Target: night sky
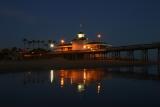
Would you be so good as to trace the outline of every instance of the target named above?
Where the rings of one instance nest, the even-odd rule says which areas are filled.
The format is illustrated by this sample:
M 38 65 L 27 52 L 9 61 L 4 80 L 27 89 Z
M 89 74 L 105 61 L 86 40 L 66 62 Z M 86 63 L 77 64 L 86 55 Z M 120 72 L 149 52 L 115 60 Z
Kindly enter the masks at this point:
M 95 39 L 97 34 L 100 32 L 104 41 L 113 45 L 123 45 L 139 43 L 148 43 L 160 41 L 160 0 L 0 0 L 0 48 L 5 47 L 10 47 L 14 46 L 21 47 L 23 46 L 22 39 L 25 38 L 37 40 L 45 40 L 52 39 L 58 41 L 62 38 L 68 41 L 75 37 L 80 30 L 79 24 L 83 24 L 83 30 L 86 34 L 89 39 Z

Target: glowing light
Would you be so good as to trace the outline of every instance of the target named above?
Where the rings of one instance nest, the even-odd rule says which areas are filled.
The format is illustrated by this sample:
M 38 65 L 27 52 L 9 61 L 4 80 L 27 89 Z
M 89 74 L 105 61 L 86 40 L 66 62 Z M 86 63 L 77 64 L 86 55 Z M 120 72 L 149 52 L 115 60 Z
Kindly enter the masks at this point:
M 50 72 L 50 78 L 51 84 L 53 82 L 54 78 L 54 71 L 52 69 Z
M 63 39 L 60 41 L 62 45 L 63 44 L 64 44 L 65 41 Z
M 54 46 L 54 44 L 50 44 L 50 47 L 53 48 Z
M 98 34 L 97 37 L 100 38 L 101 38 L 101 34 Z
M 86 70 L 84 68 L 83 77 L 83 82 L 85 85 L 87 77 L 86 74 Z
M 86 35 L 83 34 L 78 34 L 78 38 L 82 38 Z
M 83 48 L 86 49 L 86 45 L 84 45 Z
M 83 75 L 83 79 L 86 79 L 86 73 L 84 69 Z
M 64 78 L 61 78 L 60 83 L 61 87 L 65 86 L 64 85 Z
M 76 87 L 78 88 L 78 92 L 81 92 L 85 90 L 85 88 L 83 84 L 80 84 Z
M 97 88 L 97 93 L 99 94 L 100 93 L 101 85 L 99 82 Z

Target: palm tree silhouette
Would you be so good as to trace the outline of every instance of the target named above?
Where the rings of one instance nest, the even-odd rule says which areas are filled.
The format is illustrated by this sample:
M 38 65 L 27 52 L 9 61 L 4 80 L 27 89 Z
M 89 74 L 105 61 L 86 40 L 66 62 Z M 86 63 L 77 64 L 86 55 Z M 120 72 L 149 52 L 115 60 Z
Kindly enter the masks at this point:
M 40 40 L 35 41 L 37 42 L 38 48 L 39 50 L 40 46 Z
M 52 42 L 52 40 L 48 40 L 48 44 L 51 44 Z
M 22 40 L 24 45 L 24 49 L 26 49 L 26 47 L 27 39 L 25 38 Z
M 32 42 L 33 41 L 29 41 L 27 42 L 28 44 L 28 48 L 30 49 Z
M 32 46 L 33 50 L 36 42 L 35 40 L 32 40 Z
M 46 41 L 42 40 L 39 42 L 43 45 L 41 45 L 42 47 L 40 48 L 43 48 L 45 42 Z

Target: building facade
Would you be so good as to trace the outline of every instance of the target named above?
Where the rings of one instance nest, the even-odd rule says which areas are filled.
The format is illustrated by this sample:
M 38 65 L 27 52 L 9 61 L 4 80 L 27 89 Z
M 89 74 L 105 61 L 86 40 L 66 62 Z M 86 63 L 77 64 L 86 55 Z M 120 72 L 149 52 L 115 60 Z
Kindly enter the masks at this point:
M 79 32 L 75 38 L 69 43 L 65 43 L 63 42 L 59 44 L 58 44 L 54 47 L 54 51 L 86 51 L 84 50 L 89 51 L 93 51 L 107 49 L 105 48 L 110 47 L 112 46 L 104 42 L 99 41 L 101 40 L 93 41 L 89 41 L 87 37 L 86 39 L 86 35 L 82 32 Z

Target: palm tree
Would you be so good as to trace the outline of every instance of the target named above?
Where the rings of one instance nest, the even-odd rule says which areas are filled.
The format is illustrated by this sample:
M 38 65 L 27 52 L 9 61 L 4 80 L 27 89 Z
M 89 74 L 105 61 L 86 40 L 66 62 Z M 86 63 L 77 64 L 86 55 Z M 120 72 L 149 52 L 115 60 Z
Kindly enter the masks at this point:
M 42 47 L 40 48 L 43 48 L 43 46 L 45 42 L 46 41 L 42 40 L 39 42 L 43 45 L 41 45 Z
M 29 49 L 32 43 L 32 41 L 28 41 L 28 47 Z
M 26 47 L 26 45 L 27 39 L 25 38 L 22 40 L 24 45 L 24 50 Z
M 52 42 L 52 40 L 48 40 L 48 44 L 51 44 Z
M 49 44 L 45 43 L 44 46 L 46 49 L 47 51 L 48 49 L 48 45 Z
M 38 45 L 38 50 L 40 46 L 40 40 L 38 40 L 36 41 Z
M 36 42 L 35 40 L 34 40 L 32 40 L 32 44 L 33 50 Z

